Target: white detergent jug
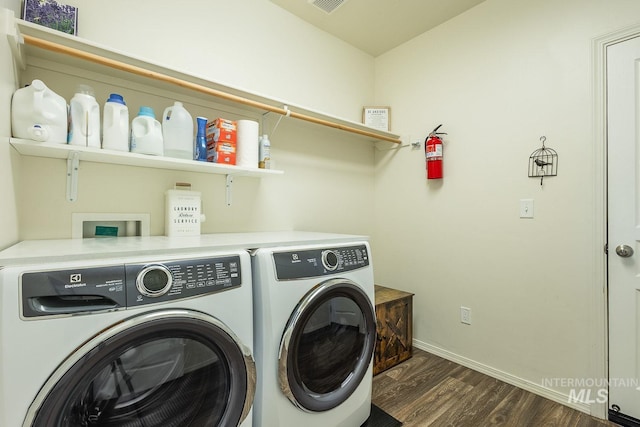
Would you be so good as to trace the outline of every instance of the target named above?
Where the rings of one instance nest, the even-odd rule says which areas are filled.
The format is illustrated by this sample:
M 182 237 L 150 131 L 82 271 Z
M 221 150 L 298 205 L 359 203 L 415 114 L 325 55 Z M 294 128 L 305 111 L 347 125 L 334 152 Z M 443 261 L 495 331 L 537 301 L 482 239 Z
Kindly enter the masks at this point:
M 163 155 L 163 140 L 161 124 L 155 118 L 155 113 L 151 107 L 142 106 L 139 111 L 138 116 L 133 119 L 131 126 L 131 152 L 143 154 L 157 155 L 159 156 Z
M 12 135 L 17 138 L 27 139 L 41 142 L 66 143 L 67 139 L 67 105 L 65 99 L 51 90 L 40 80 L 32 80 L 31 85 L 18 89 L 13 95 L 11 102 L 11 113 Z
M 76 145 L 88 147 L 100 148 L 100 108 L 94 96 L 93 90 L 90 86 L 84 85 L 79 85 L 77 91 L 71 100 L 69 113 L 70 119 L 68 143 L 72 145 Z
M 103 133 L 102 148 L 106 149 L 122 151 L 129 151 L 129 113 L 125 102 L 122 96 L 113 92 L 105 104 L 103 114 Z
M 192 160 L 193 156 L 194 126 L 192 117 L 184 107 L 182 103 L 176 101 L 173 106 L 167 107 L 164 111 L 162 124 L 164 151 L 165 156 Z

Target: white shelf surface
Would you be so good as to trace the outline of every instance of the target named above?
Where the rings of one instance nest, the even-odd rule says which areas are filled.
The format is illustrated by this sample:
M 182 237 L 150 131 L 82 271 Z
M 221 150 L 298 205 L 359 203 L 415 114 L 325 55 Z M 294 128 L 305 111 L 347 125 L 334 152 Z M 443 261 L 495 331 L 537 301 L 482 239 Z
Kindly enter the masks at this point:
M 128 152 L 124 152 L 71 145 L 64 143 L 46 143 L 14 138 L 10 138 L 10 144 L 22 155 L 49 158 L 68 159 L 75 153 L 79 154 L 78 161 L 84 161 L 170 170 L 238 176 L 259 177 L 283 174 L 284 171 L 268 169 L 250 168 L 228 165 L 158 156 L 154 156 Z

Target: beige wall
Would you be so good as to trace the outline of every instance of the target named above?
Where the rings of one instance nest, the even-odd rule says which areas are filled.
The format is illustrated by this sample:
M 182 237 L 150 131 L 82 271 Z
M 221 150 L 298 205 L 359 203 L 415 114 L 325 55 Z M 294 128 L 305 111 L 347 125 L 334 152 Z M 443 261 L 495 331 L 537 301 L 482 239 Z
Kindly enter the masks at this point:
M 373 74 L 373 58 L 349 45 L 309 25 L 267 0 L 204 1 L 200 0 L 187 0 L 171 2 L 170 6 L 154 0 L 111 0 L 107 3 L 90 0 L 68 0 L 68 4 L 77 5 L 80 9 L 79 33 L 82 37 L 197 75 L 205 76 L 212 80 L 304 106 L 360 122 L 362 105 L 368 105 L 372 102 Z
M 488 0 L 468 12 L 376 59 L 376 103 L 393 106 L 395 130 L 420 141 L 440 122 L 445 135 L 444 180 L 428 182 L 425 178 L 424 153 L 407 148 L 394 152 L 376 153 L 376 211 L 375 237 L 377 282 L 416 293 L 414 337 L 424 346 L 502 372 L 512 379 L 539 385 L 544 378 L 601 378 L 604 361 L 604 319 L 595 331 L 590 324 L 594 315 L 594 293 L 604 302 L 601 268 L 604 242 L 595 237 L 604 226 L 597 211 L 603 202 L 595 197 L 603 172 L 595 169 L 596 150 L 601 150 L 604 142 L 594 139 L 593 38 L 639 21 L 640 3 L 633 1 L 566 0 L 561 1 Z M 539 137 L 545 134 L 547 146 L 558 150 L 558 176 L 541 181 L 527 177 L 528 158 L 540 145 Z M 519 199 L 535 199 L 535 219 L 519 219 Z M 460 305 L 472 308 L 472 326 L 460 324 Z
M 299 229 L 364 234 L 373 234 L 373 147 L 369 142 L 335 130 L 284 119 L 273 133 L 277 118 L 269 114 L 264 120 L 263 132 L 270 133 L 275 168 L 284 170 L 286 174 L 258 179 L 237 177 L 234 182 L 232 207 L 225 206 L 225 176 L 147 169 L 80 162 L 79 201 L 72 203 L 65 200 L 65 160 L 20 157 L 20 182 L 18 186 L 21 239 L 64 238 L 71 236 L 71 213 L 79 212 L 151 213 L 151 235 L 164 234 L 164 192 L 177 181 L 189 181 L 195 190 L 201 191 L 207 220 L 203 225 L 203 233 L 237 231 Z M 170 13 L 155 1 L 143 0 L 132 3 L 124 1 L 99 2 L 77 0 L 67 2 L 79 6 L 79 35 L 95 42 L 212 80 L 264 94 L 290 105 L 302 105 L 359 122 L 362 105 L 371 103 L 373 96 L 373 58 L 302 22 L 268 1 L 253 0 L 208 2 L 193 0 L 174 3 Z M 69 101 L 78 83 L 87 83 L 93 87 L 101 105 L 112 90 L 124 95 L 133 118 L 141 105 L 152 105 L 157 116 L 176 99 L 182 100 L 192 116 L 263 119 L 255 115 L 194 97 L 175 97 L 172 92 L 145 89 L 126 80 L 110 79 L 103 84 L 103 76 L 86 73 L 73 77 L 74 70 L 49 71 L 44 67 L 31 67 L 21 75 L 22 84 L 38 77 Z
M 150 234 L 164 235 L 164 192 L 178 182 L 190 182 L 194 190 L 201 192 L 207 221 L 203 224 L 202 233 L 241 231 L 298 229 L 363 234 L 371 235 L 373 231 L 373 148 L 370 143 L 334 130 L 284 119 L 272 133 L 277 119 L 268 115 L 264 126 L 271 135 L 274 168 L 284 171 L 284 175 L 266 176 L 261 179 L 238 177 L 234 178 L 231 207 L 225 204 L 225 175 L 190 173 L 85 162 L 80 163 L 78 197 L 76 202 L 66 202 L 66 160 L 26 157 L 20 158 L 19 203 L 21 239 L 66 238 L 71 237 L 71 216 L 74 212 L 150 213 Z M 141 104 L 151 105 L 158 114 L 174 102 L 172 97 L 138 93 L 130 89 L 90 81 L 99 98 L 105 99 L 110 89 L 123 93 L 133 115 Z M 245 118 L 236 111 L 215 108 L 196 99 L 184 104 L 193 116 Z M 73 78 L 41 69 L 35 74 L 51 83 L 52 88 L 67 98 L 73 95 Z M 24 77 L 35 78 L 31 68 Z

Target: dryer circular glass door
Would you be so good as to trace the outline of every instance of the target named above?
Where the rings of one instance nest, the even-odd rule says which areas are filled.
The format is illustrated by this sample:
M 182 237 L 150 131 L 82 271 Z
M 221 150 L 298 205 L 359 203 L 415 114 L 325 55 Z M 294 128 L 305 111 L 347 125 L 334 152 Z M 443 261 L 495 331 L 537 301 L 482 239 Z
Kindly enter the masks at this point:
M 368 370 L 375 346 L 376 328 L 374 309 L 369 298 L 359 286 L 347 279 L 331 279 L 316 286 L 303 297 L 290 317 L 284 332 L 280 348 L 279 365 L 279 378 L 282 391 L 294 404 L 305 411 L 318 412 L 329 410 L 341 404 L 357 389 Z
M 255 365 L 250 352 L 224 324 L 210 315 L 191 310 L 159 310 L 125 320 L 95 336 L 66 359 L 46 382 L 29 409 L 23 426 L 236 426 L 247 416 L 252 403 L 255 390 Z

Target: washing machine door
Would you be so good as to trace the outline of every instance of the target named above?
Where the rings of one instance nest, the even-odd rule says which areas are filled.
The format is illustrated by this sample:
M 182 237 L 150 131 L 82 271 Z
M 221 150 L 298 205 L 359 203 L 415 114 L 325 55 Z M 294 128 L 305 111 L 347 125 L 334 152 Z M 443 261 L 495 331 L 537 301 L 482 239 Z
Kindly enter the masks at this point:
M 297 407 L 309 412 L 327 411 L 343 403 L 358 387 L 368 371 L 375 345 L 376 330 L 375 313 L 369 298 L 359 286 L 347 279 L 330 279 L 316 286 L 303 297 L 290 317 L 281 340 L 279 360 L 279 378 L 282 391 Z
M 31 406 L 23 425 L 36 427 L 99 426 L 236 426 L 246 417 L 251 407 L 255 390 L 255 365 L 250 352 L 224 324 L 212 316 L 192 310 L 158 310 L 128 319 L 104 331 L 78 349 L 63 362 L 45 384 Z

